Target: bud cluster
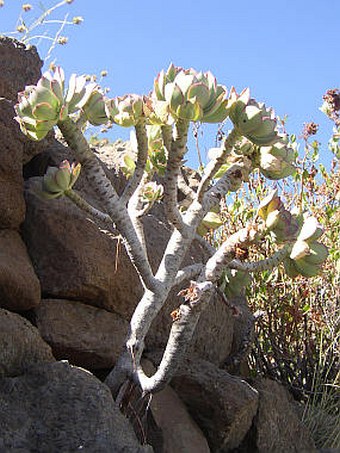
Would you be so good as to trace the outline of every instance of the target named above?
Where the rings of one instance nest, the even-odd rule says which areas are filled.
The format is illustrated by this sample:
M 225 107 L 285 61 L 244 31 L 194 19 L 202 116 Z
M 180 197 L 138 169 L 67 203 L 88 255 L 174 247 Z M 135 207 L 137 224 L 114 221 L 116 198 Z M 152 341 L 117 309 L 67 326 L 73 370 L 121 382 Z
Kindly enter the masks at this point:
M 277 190 L 275 190 L 262 200 L 259 206 L 258 215 L 264 220 L 266 228 L 272 232 L 276 242 L 281 243 L 288 241 L 288 242 L 296 239 L 299 229 L 299 224 L 296 218 L 287 210 L 285 208 L 278 194 Z
M 320 271 L 322 263 L 325 261 L 328 255 L 328 250 L 325 245 L 317 241 L 323 234 L 324 230 L 321 224 L 313 217 L 308 217 L 304 216 L 303 221 L 303 225 L 295 243 L 294 244 L 290 256 L 284 262 L 286 272 L 289 276 L 294 277 L 300 274 L 306 277 L 311 277 L 317 275 Z
M 46 198 L 58 198 L 64 195 L 66 191 L 71 189 L 77 180 L 79 176 L 81 168 L 81 163 L 76 164 L 74 163 L 70 164 L 68 160 L 64 160 L 58 167 L 48 167 L 47 171 L 42 180 L 42 195 Z

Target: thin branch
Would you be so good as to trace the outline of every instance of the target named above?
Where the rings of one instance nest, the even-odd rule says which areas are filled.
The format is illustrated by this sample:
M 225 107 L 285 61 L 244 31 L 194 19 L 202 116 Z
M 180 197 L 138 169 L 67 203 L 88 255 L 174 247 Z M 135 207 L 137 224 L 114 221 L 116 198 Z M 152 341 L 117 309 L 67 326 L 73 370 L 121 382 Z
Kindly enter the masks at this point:
M 64 19 L 59 28 L 54 38 L 54 40 L 49 49 L 44 59 L 45 64 L 46 62 L 51 56 L 53 50 L 57 44 L 58 42 L 58 40 L 63 30 L 67 23 L 68 14 L 66 14 Z
M 62 1 L 47 9 L 36 19 L 30 27 L 30 31 L 32 30 L 43 23 L 45 18 L 53 12 L 53 11 L 67 3 L 66 0 L 62 0 Z
M 184 120 L 178 120 L 175 125 L 174 131 L 174 135 L 172 140 L 170 152 L 168 152 L 168 156 L 164 187 L 164 195 L 165 211 L 168 219 L 177 229 L 184 229 L 183 219 L 178 209 L 177 201 L 178 183 L 178 177 L 180 173 L 180 169 L 183 163 L 183 158 L 186 152 L 187 136 L 188 134 L 189 122 Z M 168 129 L 164 130 L 163 127 L 163 139 L 165 146 L 169 146 Z
M 55 38 L 49 37 L 51 36 L 43 35 L 35 35 L 31 37 L 26 39 L 26 40 L 23 42 L 28 43 L 32 40 L 37 39 L 44 39 L 55 42 Z
M 224 145 L 225 146 L 221 147 L 219 155 L 206 166 L 203 176 L 197 191 L 197 197 L 198 201 L 202 201 L 202 199 L 209 185 L 213 179 L 215 175 L 222 165 L 226 163 L 226 159 L 232 150 L 235 144 L 240 137 L 239 133 L 234 129 L 233 129 L 228 136 L 224 141 Z
M 66 196 L 82 210 L 87 213 L 92 217 L 99 220 L 107 225 L 112 229 L 114 228 L 114 223 L 109 215 L 95 208 L 82 198 L 78 193 L 71 189 L 64 192 Z
M 196 264 L 190 265 L 184 268 L 177 273 L 173 286 L 176 286 L 180 284 L 185 280 L 191 280 L 195 278 L 202 270 L 203 268 L 203 264 L 197 263 Z
M 148 155 L 148 141 L 146 129 L 145 124 L 145 119 L 138 123 L 135 127 L 136 136 L 138 149 L 137 154 L 137 160 L 135 170 L 128 182 L 121 197 L 122 202 L 125 204 L 127 203 L 135 192 L 139 185 L 142 180 L 145 169 L 146 164 Z
M 265 270 L 271 270 L 278 266 L 289 254 L 291 250 L 292 246 L 291 244 L 287 244 L 271 256 L 265 259 L 254 262 L 242 262 L 238 260 L 232 260 L 228 265 L 229 268 L 244 271 L 256 273 L 261 272 Z
M 117 194 L 111 182 L 107 177 L 104 171 L 78 126 L 69 117 L 66 120 L 58 123 L 58 126 L 69 146 L 74 150 L 76 157 L 86 171 L 88 179 L 104 204 L 105 208 L 109 215 L 116 224 L 118 229 L 124 238 L 124 246 L 143 283 L 148 289 L 153 290 L 157 287 L 157 282 L 154 277 L 150 265 L 143 247 L 137 235 L 127 211 L 126 207 L 121 203 Z

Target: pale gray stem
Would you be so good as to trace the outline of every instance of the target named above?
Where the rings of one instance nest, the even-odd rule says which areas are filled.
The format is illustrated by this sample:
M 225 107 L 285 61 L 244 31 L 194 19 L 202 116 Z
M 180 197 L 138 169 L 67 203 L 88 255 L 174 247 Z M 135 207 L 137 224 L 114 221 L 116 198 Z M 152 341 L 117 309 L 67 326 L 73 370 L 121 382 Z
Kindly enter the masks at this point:
M 228 134 L 228 137 L 224 141 L 224 145 L 225 146 L 221 147 L 219 155 L 206 166 L 203 176 L 197 191 L 197 199 L 201 202 L 206 191 L 218 170 L 220 169 L 222 165 L 226 163 L 226 159 L 232 150 L 235 144 L 240 138 L 240 134 L 234 129 Z
M 229 268 L 244 271 L 255 273 L 260 272 L 267 270 L 271 270 L 278 266 L 286 257 L 290 254 L 292 246 L 291 244 L 287 244 L 271 256 L 265 259 L 254 262 L 242 262 L 238 260 L 232 260 L 228 265 Z
M 175 123 L 174 134 L 171 145 L 171 149 L 169 150 L 164 184 L 164 197 L 165 211 L 169 222 L 179 229 L 183 229 L 183 220 L 178 208 L 178 201 L 177 197 L 178 187 L 178 179 L 183 162 L 183 158 L 186 152 L 187 138 L 188 134 L 189 122 L 184 120 L 179 120 Z M 163 134 L 163 140 L 169 146 L 169 141 L 168 137 L 164 138 L 164 131 Z
M 145 121 L 143 118 L 135 127 L 138 151 L 137 154 L 137 158 L 135 170 L 128 182 L 121 197 L 122 203 L 128 203 L 133 194 L 136 190 L 142 180 L 144 173 L 148 155 L 148 141 L 146 129 L 145 125 Z
M 218 281 L 221 276 L 224 269 L 231 261 L 235 259 L 236 251 L 238 247 L 243 248 L 241 247 L 247 248 L 257 240 L 259 236 L 259 232 L 257 226 L 248 226 L 238 231 L 225 240 L 213 256 L 207 262 L 205 270 L 205 279 L 214 282 Z
M 181 192 L 185 195 L 185 199 L 179 203 L 182 206 L 188 207 L 193 200 L 195 196 L 195 192 L 187 183 L 183 175 L 183 169 L 181 170 L 178 176 L 178 187 Z
M 121 203 L 115 190 L 99 162 L 90 148 L 86 140 L 78 126 L 69 118 L 57 124 L 69 146 L 74 150 L 76 157 L 82 165 L 86 172 L 89 181 L 102 201 L 108 214 L 113 220 L 124 239 L 124 244 L 128 254 L 133 264 L 145 287 L 154 290 L 157 286 L 157 282 L 154 277 L 148 260 L 142 245 L 137 235 L 127 211 L 126 207 Z
M 107 225 L 113 230 L 114 225 L 111 217 L 107 214 L 97 209 L 91 205 L 85 200 L 76 192 L 72 189 L 67 190 L 63 193 L 83 211 L 89 214 L 92 218 L 97 219 L 101 222 L 105 223 Z
M 207 211 L 213 206 L 219 202 L 220 198 L 230 191 L 234 192 L 238 190 L 241 185 L 243 181 L 247 180 L 249 174 L 252 169 L 253 168 L 249 168 L 241 163 L 235 163 L 230 166 L 226 172 L 218 181 L 214 186 L 207 191 L 203 199 L 203 203 Z
M 196 200 L 192 202 L 184 217 L 186 227 L 181 230 L 175 228 L 170 239 L 155 277 L 160 284 L 155 292 L 147 291 L 137 306 L 130 323 L 130 330 L 126 344 L 126 349 L 119 359 L 114 369 L 107 378 L 106 383 L 115 394 L 126 376 L 133 376 L 135 380 L 144 379 L 140 365 L 140 361 L 144 346 L 144 340 L 153 321 L 164 304 L 172 287 L 184 257 L 190 245 L 196 234 L 196 229 L 209 208 L 210 203 L 217 203 L 212 193 L 203 205 Z M 176 356 L 184 354 L 185 344 L 191 337 L 200 314 L 206 304 L 196 304 L 202 309 L 190 310 L 184 309 L 182 321 L 184 327 L 173 331 L 170 335 L 166 354 L 163 359 L 156 378 L 145 381 L 144 391 L 154 391 L 152 385 L 159 386 L 170 379 L 177 363 Z M 228 169 L 224 184 L 226 191 L 242 184 L 243 177 L 248 175 L 241 165 Z M 213 281 L 217 281 L 220 268 L 214 261 L 216 254 L 208 262 L 212 265 L 208 269 Z M 206 275 L 206 267 L 200 274 L 199 280 L 211 280 Z M 241 235 L 235 239 L 245 243 L 244 237 Z M 235 258 L 235 249 L 230 254 L 230 261 Z M 186 338 L 183 343 L 180 338 Z M 192 321 L 189 320 L 192 312 Z M 171 365 L 173 359 L 175 366 Z
M 143 185 L 147 182 L 148 176 L 145 172 L 140 181 L 139 185 L 133 193 L 128 204 L 128 213 L 130 217 L 134 227 L 137 235 L 144 250 L 144 252 L 147 256 L 147 250 L 144 229 L 143 225 L 141 221 L 142 214 L 144 210 L 142 206 L 143 206 L 141 199 L 141 194 L 143 187 Z
M 178 271 L 176 277 L 174 281 L 174 286 L 176 286 L 180 284 L 185 280 L 190 280 L 197 276 L 202 270 L 203 268 L 203 264 L 199 263 L 195 263 L 197 264 L 190 265 Z
M 213 290 L 210 289 L 201 295 L 200 299 L 192 303 L 185 303 L 180 306 L 178 310 L 178 319 L 174 320 L 169 336 L 168 342 L 160 364 L 155 374 L 150 377 L 146 376 L 141 366 L 137 366 L 137 371 L 134 375 L 135 381 L 140 384 L 144 394 L 152 392 L 154 393 L 160 390 L 166 385 L 177 370 L 184 357 L 189 346 L 201 313 L 206 307 L 210 299 Z

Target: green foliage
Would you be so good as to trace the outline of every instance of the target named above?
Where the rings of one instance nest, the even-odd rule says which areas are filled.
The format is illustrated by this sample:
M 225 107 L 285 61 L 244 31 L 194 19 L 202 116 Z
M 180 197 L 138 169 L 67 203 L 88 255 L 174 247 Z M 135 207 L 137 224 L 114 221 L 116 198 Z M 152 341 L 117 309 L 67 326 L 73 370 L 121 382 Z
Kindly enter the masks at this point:
M 284 268 L 280 266 L 254 275 L 246 290 L 251 309 L 257 315 L 255 326 L 256 339 L 248 362 L 250 374 L 261 374 L 281 382 L 289 387 L 296 398 L 305 403 L 304 421 L 311 431 L 318 447 L 340 448 L 340 416 L 339 412 L 340 362 L 340 219 L 339 211 L 340 193 L 339 162 L 335 159 L 328 170 L 320 161 L 319 142 L 306 140 L 303 159 L 298 160 L 296 173 L 281 185 L 281 196 L 278 195 L 278 185 L 273 182 L 274 188 L 264 199 L 265 188 L 263 172 L 253 173 L 246 187 L 235 194 L 231 194 L 222 205 L 220 214 L 224 221 L 224 227 L 217 233 L 209 235 L 211 244 L 218 248 L 224 239 L 243 227 L 250 220 L 260 216 L 271 233 L 261 244 L 246 251 L 245 258 L 250 261 L 265 259 L 275 250 L 275 230 L 283 212 L 287 211 L 284 206 L 297 206 L 291 213 L 291 217 L 300 224 L 291 255 L 284 262 Z M 222 283 L 225 292 L 229 297 L 233 297 L 232 275 L 228 275 Z M 290 142 L 297 148 L 296 136 L 292 136 Z M 321 271 L 319 262 L 324 262 Z M 321 235 L 323 244 L 319 243 Z

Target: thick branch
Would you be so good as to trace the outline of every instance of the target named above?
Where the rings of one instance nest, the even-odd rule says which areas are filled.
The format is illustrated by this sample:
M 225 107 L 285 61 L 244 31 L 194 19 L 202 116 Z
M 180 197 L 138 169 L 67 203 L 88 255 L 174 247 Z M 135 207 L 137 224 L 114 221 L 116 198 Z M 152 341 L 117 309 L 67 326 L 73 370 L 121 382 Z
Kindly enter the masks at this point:
M 231 261 L 235 259 L 237 248 L 247 248 L 257 240 L 258 240 L 259 234 L 258 228 L 255 226 L 249 226 L 242 229 L 232 235 L 226 240 L 222 244 L 215 254 L 209 259 L 206 265 L 205 274 L 206 279 L 214 282 L 218 281 L 225 267 L 230 264 Z
M 178 272 L 174 281 L 174 285 L 172 286 L 176 286 L 180 284 L 185 280 L 191 280 L 195 277 L 201 272 L 203 268 L 203 264 L 199 263 L 195 263 L 197 264 L 190 265 L 186 267 L 179 271 Z
M 222 196 L 224 196 L 230 191 L 237 191 L 245 180 L 246 182 L 250 173 L 253 169 L 251 162 L 245 155 L 242 161 L 231 165 L 226 172 L 211 189 L 207 191 L 203 199 L 203 203 L 206 210 L 207 211 L 213 206 L 217 204 Z
M 181 192 L 185 195 L 185 197 L 180 203 L 180 205 L 184 207 L 188 207 L 190 205 L 194 198 L 196 193 L 195 192 L 187 183 L 185 180 L 183 173 L 183 168 L 182 168 L 178 176 L 178 187 Z
M 202 293 L 199 299 L 194 302 L 182 304 L 177 311 L 176 318 L 173 323 L 169 336 L 168 342 L 161 362 L 155 374 L 150 377 L 146 376 L 140 364 L 138 365 L 135 373 L 133 373 L 134 380 L 141 386 L 143 393 L 156 392 L 162 389 L 170 380 L 177 370 L 184 357 L 193 335 L 201 313 L 206 307 L 210 299 L 214 287 L 210 284 L 205 292 Z

